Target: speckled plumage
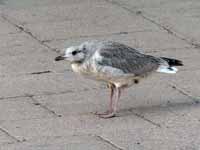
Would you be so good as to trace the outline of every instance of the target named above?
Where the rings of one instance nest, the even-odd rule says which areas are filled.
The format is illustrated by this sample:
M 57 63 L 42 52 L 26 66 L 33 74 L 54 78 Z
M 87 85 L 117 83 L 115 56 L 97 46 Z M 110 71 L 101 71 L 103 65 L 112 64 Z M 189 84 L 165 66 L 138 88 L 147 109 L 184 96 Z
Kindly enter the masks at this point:
M 56 57 L 56 61 L 65 59 L 71 62 L 71 64 L 73 71 L 92 79 L 107 82 L 111 90 L 111 96 L 110 101 L 109 110 L 106 114 L 102 114 L 99 116 L 106 118 L 115 116 L 117 106 L 117 102 L 121 94 L 121 90 L 134 84 L 138 84 L 140 79 L 146 77 L 150 74 L 155 72 L 168 73 L 176 73 L 177 70 L 178 69 L 172 66 L 178 66 L 183 65 L 181 61 L 174 59 L 162 57 L 161 58 L 148 55 L 141 53 L 137 50 L 128 46 L 116 42 L 108 41 L 88 41 L 90 42 L 85 42 L 80 45 L 67 48 L 64 55 Z M 116 97 L 113 102 L 113 95 L 116 91 Z
M 82 44 L 81 44 L 80 48 L 85 48 L 86 53 L 86 57 L 81 63 L 79 62 L 75 63 L 77 62 L 72 63 L 72 68 L 74 71 L 93 79 L 100 80 L 111 83 L 115 84 L 117 86 L 130 85 L 134 84 L 134 80 L 132 79 L 141 78 L 157 70 L 160 64 L 165 64 L 166 62 L 159 58 L 158 58 L 148 55 L 143 54 L 138 51 L 137 50 L 120 43 L 109 41 L 92 41 L 90 42 L 86 42 Z

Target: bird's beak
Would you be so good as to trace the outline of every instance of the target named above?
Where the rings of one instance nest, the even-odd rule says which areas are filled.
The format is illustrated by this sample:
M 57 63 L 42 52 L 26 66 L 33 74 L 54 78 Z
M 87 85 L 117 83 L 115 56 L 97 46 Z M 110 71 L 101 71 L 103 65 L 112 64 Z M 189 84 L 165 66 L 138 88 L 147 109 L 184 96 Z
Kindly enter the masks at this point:
M 55 62 L 56 61 L 64 60 L 66 58 L 63 56 L 58 56 L 55 58 Z

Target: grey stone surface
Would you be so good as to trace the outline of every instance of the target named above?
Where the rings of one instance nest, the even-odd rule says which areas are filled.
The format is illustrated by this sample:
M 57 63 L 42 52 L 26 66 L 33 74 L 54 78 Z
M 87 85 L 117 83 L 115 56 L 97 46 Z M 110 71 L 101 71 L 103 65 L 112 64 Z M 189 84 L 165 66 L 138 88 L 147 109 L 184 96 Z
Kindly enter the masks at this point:
M 182 1 L 176 0 L 172 1 L 160 0 L 149 1 L 149 2 L 144 1 L 136 2 L 135 0 L 133 1 L 125 0 L 127 1 L 109 0 L 112 3 L 119 6 L 123 6 L 125 8 L 134 12 L 140 11 L 142 15 L 163 27 L 164 27 L 170 30 L 173 34 L 185 39 L 193 43 L 199 44 L 200 33 L 198 30 L 199 20 L 200 22 L 199 15 L 199 9 L 200 3 L 198 0 L 194 0 L 188 1 L 189 0 Z
M 78 76 L 75 76 L 72 72 L 66 71 L 68 72 L 64 74 L 62 73 L 53 73 L 35 74 L 21 75 L 17 76 L 3 77 L 2 78 L 0 82 L 2 88 L 1 93 L 1 98 L 8 97 L 23 96 L 21 97 L 28 95 L 55 94 L 63 93 L 76 92 L 95 88 L 95 83 L 92 81 L 84 80 L 83 78 L 79 78 L 78 82 L 77 81 Z M 78 86 L 78 87 L 75 85 L 79 82 L 83 83 Z
M 20 29 L 18 29 L 7 23 L 6 22 L 1 16 L 0 19 L 0 25 L 2 29 L 1 31 L 0 29 L 0 36 L 6 36 L 14 34 L 20 31 L 18 30 Z
M 0 0 L 0 126 L 0 150 L 99 150 L 103 149 L 110 150 L 200 150 L 200 145 L 200 100 L 199 87 L 200 65 L 199 60 L 200 56 L 199 49 L 200 34 L 199 30 L 199 0 L 176 0 L 172 1 L 162 0 L 145 1 L 127 0 L 56 0 L 19 0 Z M 70 64 L 63 62 L 54 62 L 54 58 L 58 55 L 57 51 L 69 46 L 91 39 L 104 40 L 113 40 L 127 44 L 151 55 L 171 57 L 183 60 L 184 66 L 179 68 L 179 72 L 174 75 L 167 75 L 157 74 L 124 92 L 119 103 L 119 109 L 115 118 L 107 119 L 101 119 L 93 114 L 97 111 L 105 111 L 108 106 L 109 90 L 103 85 L 76 75 L 71 71 Z
M 62 65 L 62 68 L 69 65 L 65 65 L 61 63 L 58 65 L 55 63 L 54 59 L 57 54 L 53 52 L 46 49 L 41 49 L 41 52 L 34 52 L 36 53 L 27 52 L 24 54 L 19 54 L 15 56 L 0 56 L 1 70 L 1 74 L 4 75 L 9 74 L 10 76 L 13 75 L 24 74 L 38 72 L 47 70 L 55 72 L 57 70 L 61 69 L 61 67 Z M 17 66 L 17 67 L 14 65 L 12 64 L 16 64 Z M 61 66 L 59 67 L 57 66 Z M 28 55 L 29 54 L 31 55 Z
M 54 48 L 59 49 L 63 49 L 63 47 L 67 47 L 71 45 L 76 45 L 84 41 L 95 39 L 100 40 L 112 40 L 120 42 L 124 42 L 123 43 L 139 49 L 144 52 L 157 51 L 167 50 L 174 49 L 181 49 L 187 47 L 191 47 L 190 45 L 181 40 L 176 38 L 164 31 L 156 31 L 146 30 L 137 30 L 139 31 L 123 33 L 118 32 L 116 32 L 112 34 L 100 35 L 84 37 L 80 37 L 69 39 L 57 40 L 47 41 L 46 44 Z
M 1 100 L 0 103 L 0 114 L 1 122 L 11 120 L 16 120 L 33 119 L 44 118 L 50 116 L 48 117 L 52 116 L 45 109 L 41 108 L 40 107 L 40 106 L 35 104 L 30 98 L 15 98 L 17 99 L 13 99 Z
M 94 35 L 98 34 L 102 35 L 107 33 L 120 32 L 127 32 L 141 30 L 157 30 L 158 28 L 154 25 L 136 15 L 132 15 L 120 8 L 114 6 L 110 4 L 103 1 L 86 1 L 88 2 L 75 3 L 71 3 L 64 5 L 49 5 L 38 10 L 38 8 L 25 11 L 24 8 L 22 14 L 27 14 L 32 13 L 28 16 L 22 17 L 22 19 L 25 18 L 24 20 L 17 19 L 19 23 L 32 32 L 33 35 L 37 36 L 40 40 L 44 41 L 49 40 L 53 40 L 59 38 L 59 39 L 83 36 L 88 35 Z M 9 10 L 5 12 L 9 19 L 12 19 L 12 15 Z M 53 15 L 55 19 L 56 18 L 62 18 L 58 16 L 60 16 L 61 14 L 63 19 L 61 19 L 58 21 L 51 21 Z M 31 23 L 27 24 L 25 20 L 28 19 L 27 21 Z M 47 12 L 51 10 L 52 15 Z M 41 16 L 39 18 L 33 16 L 37 16 Z M 44 21 L 40 21 L 41 18 Z M 15 13 L 16 17 L 18 15 Z M 39 34 L 42 32 L 44 34 Z M 21 18 L 20 13 L 19 16 Z M 48 18 L 50 21 L 47 20 Z M 33 13 L 36 12 L 36 14 Z M 50 18 L 47 17 L 50 16 Z M 28 20 L 31 19 L 31 21 Z
M 30 140 L 29 142 L 25 142 L 24 144 L 13 145 L 3 146 L 2 148 L 6 150 L 28 150 L 26 149 L 33 150 L 74 150 L 80 150 L 84 149 L 91 150 L 103 150 L 101 149 L 108 150 L 116 150 L 110 144 L 101 142 L 101 140 L 97 137 L 90 135 L 92 136 L 52 136 Z M 69 139 L 71 140 L 68 140 Z
M 173 79 L 168 78 L 168 80 L 162 79 L 161 76 L 159 81 L 155 81 L 160 77 L 158 75 L 157 79 L 155 76 L 151 81 L 142 81 L 142 85 L 134 86 L 124 92 L 119 103 L 119 111 L 118 116 L 122 116 L 131 115 L 132 111 L 136 113 L 142 111 L 146 114 L 155 109 L 155 111 L 161 107 L 161 109 L 167 109 L 169 104 L 176 104 L 178 105 L 184 103 L 193 103 L 193 101 L 187 97 L 176 91 L 166 83 L 166 85 L 161 83 L 166 82 Z M 108 108 L 109 89 L 90 89 L 79 92 L 79 94 L 75 93 L 66 93 L 58 95 L 48 95 L 36 96 L 34 97 L 37 101 L 46 106 L 52 110 L 63 116 L 80 115 L 84 115 L 96 112 L 97 111 L 104 111 Z M 154 87 L 152 87 L 152 83 L 154 83 Z M 168 97 L 164 96 L 168 93 Z M 146 91 L 145 93 L 144 95 L 144 91 Z M 99 97 L 98 99 L 95 97 Z M 81 79 L 80 82 L 81 84 Z
M 0 147 L 4 145 L 6 145 L 7 147 L 7 145 L 15 143 L 15 140 L 10 137 L 5 133 L 2 131 L 0 133 L 0 144 L 1 146 Z
M 0 57 L 5 57 L 10 56 L 8 57 L 14 56 L 26 54 L 26 55 L 30 55 L 34 53 L 43 52 L 47 51 L 44 46 L 39 45 L 37 41 L 33 40 L 30 36 L 22 32 L 18 32 L 20 33 L 10 34 L 8 34 L 0 35 L 0 40 L 1 44 L 0 46 L 1 50 L 0 53 Z
M 102 133 L 106 133 L 112 131 L 114 132 L 118 130 L 128 129 L 132 128 L 132 130 L 136 130 L 142 126 L 147 128 L 152 127 L 157 127 L 140 118 L 133 115 L 132 117 L 128 116 L 121 117 L 109 119 L 109 120 L 100 119 L 96 117 L 95 118 L 93 114 L 89 114 L 91 115 L 67 116 L 60 117 L 54 118 L 35 119 L 16 121 L 6 121 L 2 123 L 2 127 L 9 131 L 16 137 L 21 140 L 25 138 L 28 142 L 31 139 L 36 139 L 40 137 L 57 136 L 71 136 L 75 135 L 79 136 L 84 135 L 101 135 Z

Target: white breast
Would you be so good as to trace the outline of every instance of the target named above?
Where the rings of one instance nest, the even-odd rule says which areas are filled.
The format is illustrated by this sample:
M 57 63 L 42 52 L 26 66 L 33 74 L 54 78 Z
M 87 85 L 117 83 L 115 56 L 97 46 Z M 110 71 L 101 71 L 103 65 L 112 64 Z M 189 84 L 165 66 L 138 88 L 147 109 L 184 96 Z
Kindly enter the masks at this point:
M 80 64 L 73 63 L 72 65 L 71 63 L 72 70 L 77 73 L 81 73 L 81 68 Z
M 73 71 L 80 74 L 84 75 L 88 75 L 88 76 L 93 73 L 92 66 L 87 63 L 77 64 L 79 63 L 73 63 L 71 66 Z

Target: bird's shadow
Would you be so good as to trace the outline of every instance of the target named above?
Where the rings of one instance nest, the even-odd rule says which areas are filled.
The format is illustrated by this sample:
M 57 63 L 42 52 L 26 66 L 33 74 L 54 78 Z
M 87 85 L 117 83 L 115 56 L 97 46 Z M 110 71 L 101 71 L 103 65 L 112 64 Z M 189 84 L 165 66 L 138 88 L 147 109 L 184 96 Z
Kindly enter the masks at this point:
M 188 109 L 190 106 L 190 109 L 194 107 L 200 107 L 200 100 L 196 99 L 198 100 L 192 100 L 194 101 L 189 100 L 186 102 L 177 102 L 171 103 L 171 102 L 164 105 L 165 104 L 152 105 L 148 105 L 136 107 L 133 107 L 121 109 L 119 110 L 117 115 L 118 117 L 127 116 L 142 114 L 142 115 L 149 114 L 153 112 L 154 113 L 170 112 L 174 113 L 178 112 L 182 110 Z

